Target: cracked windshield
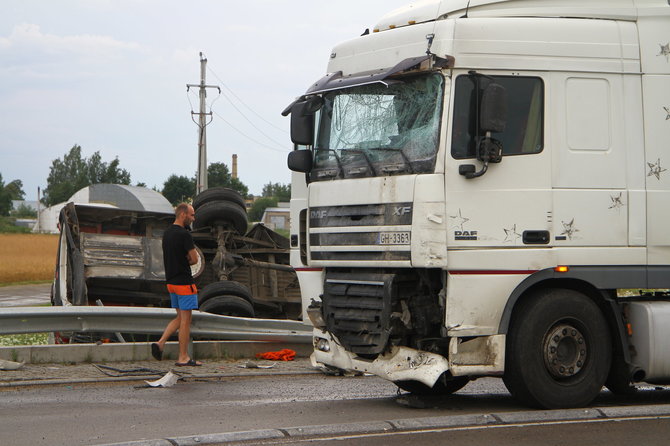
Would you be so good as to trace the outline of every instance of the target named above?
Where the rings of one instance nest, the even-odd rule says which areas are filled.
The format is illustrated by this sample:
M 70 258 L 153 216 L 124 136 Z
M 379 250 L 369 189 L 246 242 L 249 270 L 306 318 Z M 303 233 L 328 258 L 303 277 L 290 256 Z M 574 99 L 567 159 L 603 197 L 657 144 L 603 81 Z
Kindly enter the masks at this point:
M 324 95 L 324 104 L 319 113 L 318 135 L 315 147 L 315 159 L 312 180 L 326 180 L 433 172 L 438 145 L 443 92 L 443 77 L 435 74 L 405 78 L 401 81 L 389 81 L 390 85 L 374 84 L 331 92 Z

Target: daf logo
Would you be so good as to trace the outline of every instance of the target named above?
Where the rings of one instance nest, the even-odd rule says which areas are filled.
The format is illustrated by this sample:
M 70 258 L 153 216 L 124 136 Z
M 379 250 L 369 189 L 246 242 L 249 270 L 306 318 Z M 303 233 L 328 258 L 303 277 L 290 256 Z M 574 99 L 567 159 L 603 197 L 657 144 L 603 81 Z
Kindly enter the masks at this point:
M 395 216 L 401 216 L 406 214 L 411 213 L 411 206 L 397 206 L 399 207 L 394 207 L 393 214 Z
M 311 211 L 310 212 L 310 217 L 313 219 L 319 219 L 323 218 L 327 216 L 327 211 L 325 210 L 313 210 Z

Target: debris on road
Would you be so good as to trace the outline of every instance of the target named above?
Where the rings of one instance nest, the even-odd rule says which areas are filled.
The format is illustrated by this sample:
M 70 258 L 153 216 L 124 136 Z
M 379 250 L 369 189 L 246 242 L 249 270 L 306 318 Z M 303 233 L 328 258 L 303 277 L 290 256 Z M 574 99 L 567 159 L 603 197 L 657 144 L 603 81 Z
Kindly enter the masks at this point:
M 243 368 L 250 368 L 267 369 L 274 368 L 276 364 L 277 363 L 274 363 L 270 365 L 260 365 L 257 363 L 251 361 L 247 361 L 246 363 L 238 365 L 238 367 Z
M 0 360 L 0 370 L 16 370 L 22 367 L 25 363 L 23 362 L 17 362 L 5 360 Z
M 156 375 L 161 375 L 164 371 L 157 370 L 143 367 L 134 368 L 130 369 L 122 369 L 103 365 L 93 364 L 98 370 L 108 376 L 114 377 L 127 376 L 133 376 Z
M 149 386 L 154 387 L 170 387 L 174 385 L 181 378 L 175 374 L 171 371 L 170 371 L 160 379 L 153 381 L 145 381 Z
M 255 354 L 258 359 L 289 361 L 295 360 L 296 352 L 290 349 L 283 349 L 276 352 L 269 352 Z

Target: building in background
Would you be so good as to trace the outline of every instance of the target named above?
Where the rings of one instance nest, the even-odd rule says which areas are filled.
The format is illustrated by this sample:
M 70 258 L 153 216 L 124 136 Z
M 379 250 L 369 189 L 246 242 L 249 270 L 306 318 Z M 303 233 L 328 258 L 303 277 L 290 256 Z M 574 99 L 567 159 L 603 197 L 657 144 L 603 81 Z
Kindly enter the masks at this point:
M 275 207 L 270 207 L 266 208 L 261 219 L 261 221 L 264 225 L 273 230 L 288 230 L 290 227 L 290 203 L 286 202 L 281 202 Z

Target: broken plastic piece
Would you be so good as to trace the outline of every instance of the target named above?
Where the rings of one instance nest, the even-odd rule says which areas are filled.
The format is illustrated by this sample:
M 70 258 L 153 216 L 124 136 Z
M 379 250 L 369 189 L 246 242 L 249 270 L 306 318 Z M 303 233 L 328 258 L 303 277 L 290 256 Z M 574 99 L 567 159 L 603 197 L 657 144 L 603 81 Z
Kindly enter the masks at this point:
M 22 367 L 25 363 L 23 362 L 17 362 L 5 360 L 0 360 L 0 370 L 16 370 Z
M 179 377 L 171 371 L 170 371 L 160 379 L 153 381 L 145 381 L 149 386 L 154 387 L 170 387 L 174 385 L 178 381 Z
M 239 365 L 238 366 L 238 367 L 243 368 L 249 368 L 267 369 L 274 368 L 276 364 L 277 363 L 274 363 L 270 365 L 260 365 L 254 362 L 248 361 L 246 363 Z

